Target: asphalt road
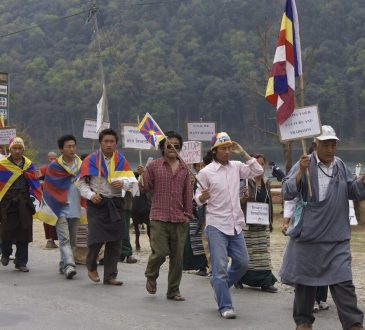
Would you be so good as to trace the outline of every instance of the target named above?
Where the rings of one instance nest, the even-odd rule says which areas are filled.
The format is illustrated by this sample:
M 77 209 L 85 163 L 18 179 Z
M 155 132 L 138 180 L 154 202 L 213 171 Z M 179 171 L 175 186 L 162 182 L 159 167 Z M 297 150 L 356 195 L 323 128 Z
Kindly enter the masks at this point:
M 219 316 L 208 279 L 191 274 L 183 274 L 181 293 L 188 299 L 184 302 L 173 302 L 165 298 L 167 277 L 166 271 L 161 271 L 156 295 L 150 295 L 145 291 L 144 264 L 119 264 L 119 278 L 125 282 L 122 288 L 93 283 L 88 279 L 85 266 L 77 266 L 78 273 L 73 280 L 67 280 L 57 272 L 59 256 L 58 250 L 44 250 L 34 247 L 30 247 L 30 273 L 21 273 L 15 270 L 11 263 L 6 267 L 0 265 L 0 329 L 142 329 L 244 329 L 248 330 L 269 329 L 296 329 L 291 316 L 293 293 L 281 290 L 276 294 L 264 293 L 259 290 L 247 288 L 242 290 L 232 289 L 234 305 L 238 316 L 236 320 L 225 320 Z M 314 329 L 329 330 L 341 329 L 333 303 L 330 299 L 331 310 L 317 314 Z M 98 273 L 102 273 L 101 266 Z

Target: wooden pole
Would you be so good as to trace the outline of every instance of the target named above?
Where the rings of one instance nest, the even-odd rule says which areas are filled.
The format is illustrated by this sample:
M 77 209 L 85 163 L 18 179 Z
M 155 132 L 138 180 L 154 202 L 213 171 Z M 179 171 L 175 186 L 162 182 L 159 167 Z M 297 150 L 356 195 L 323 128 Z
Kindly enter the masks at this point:
M 142 151 L 143 150 L 139 149 L 139 163 L 142 167 Z M 139 126 L 140 122 L 140 117 L 141 116 L 137 115 L 137 123 Z
M 100 195 L 101 187 L 101 172 L 102 160 L 103 154 L 101 149 L 101 145 L 99 148 L 99 159 L 98 163 L 99 168 L 98 175 L 97 190 L 97 194 L 98 196 Z
M 302 74 L 300 77 L 300 103 L 301 107 L 304 107 L 305 103 L 304 102 L 304 79 Z M 306 176 L 308 184 L 309 194 L 311 198 L 312 196 L 312 190 L 309 172 L 308 168 L 306 171 Z M 305 139 L 301 139 L 303 151 L 304 156 L 305 155 L 307 155 L 307 152 L 306 143 Z

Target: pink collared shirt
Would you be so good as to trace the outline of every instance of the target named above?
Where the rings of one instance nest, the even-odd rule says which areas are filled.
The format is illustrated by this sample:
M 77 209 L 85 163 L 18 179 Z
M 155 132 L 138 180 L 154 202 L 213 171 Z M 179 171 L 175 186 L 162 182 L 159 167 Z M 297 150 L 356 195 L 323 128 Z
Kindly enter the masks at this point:
M 239 195 L 240 189 L 240 179 L 251 178 L 263 174 L 263 169 L 254 157 L 245 163 L 238 161 L 230 161 L 226 166 L 214 161 L 201 170 L 197 176 L 202 185 L 210 191 L 210 197 L 207 202 L 206 217 L 206 226 L 211 225 L 227 235 L 233 235 L 241 232 L 244 221 L 244 215 L 241 208 Z M 199 184 L 194 197 L 198 205 L 202 205 L 199 199 L 202 189 Z

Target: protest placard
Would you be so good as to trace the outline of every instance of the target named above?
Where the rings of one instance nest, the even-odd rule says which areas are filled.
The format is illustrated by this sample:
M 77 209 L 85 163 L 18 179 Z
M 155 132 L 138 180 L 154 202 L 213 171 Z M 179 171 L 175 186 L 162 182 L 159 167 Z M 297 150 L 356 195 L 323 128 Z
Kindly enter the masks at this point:
M 190 122 L 192 123 L 187 123 L 188 139 L 188 140 L 193 141 L 211 141 L 212 137 L 215 135 L 216 131 L 216 124 L 213 122 Z
M 0 145 L 8 145 L 11 139 L 15 138 L 16 136 L 16 128 L 14 127 L 10 128 L 10 127 L 6 128 L 1 128 L 0 131 Z
M 146 139 L 138 129 L 137 125 L 131 124 L 121 124 L 121 128 L 122 146 L 124 148 L 145 149 L 150 149 L 153 147 L 152 146 Z
M 86 119 L 84 124 L 83 133 L 83 138 L 87 138 L 91 139 L 98 140 L 98 135 L 100 135 L 96 132 L 96 128 L 97 124 L 96 120 L 90 119 Z M 110 123 L 104 122 L 102 126 L 100 131 L 102 130 L 110 127 Z
M 321 134 L 321 124 L 317 105 L 300 108 L 296 108 L 290 118 L 286 120 L 283 124 L 279 125 L 280 140 L 283 141 L 301 139 L 303 139 L 317 136 Z
M 199 163 L 202 161 L 202 143 L 198 141 L 186 141 L 185 143 L 184 141 L 180 154 L 180 156 L 186 164 L 190 164 Z

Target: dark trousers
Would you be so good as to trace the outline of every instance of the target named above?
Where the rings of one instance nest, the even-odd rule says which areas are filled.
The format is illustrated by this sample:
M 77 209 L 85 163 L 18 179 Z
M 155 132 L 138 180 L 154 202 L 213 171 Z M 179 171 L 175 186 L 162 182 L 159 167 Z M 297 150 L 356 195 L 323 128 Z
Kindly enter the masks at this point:
M 44 226 L 45 238 L 48 240 L 57 240 L 57 236 L 56 227 L 45 223 L 42 225 Z
M 316 301 L 319 305 L 320 302 L 326 302 L 327 300 L 328 290 L 328 286 L 319 286 L 321 287 L 317 287 L 316 296 Z
M 355 292 L 355 288 L 352 281 L 347 281 L 345 282 L 329 285 L 332 297 L 336 305 L 340 321 L 344 330 L 348 329 L 355 324 L 362 324 L 364 314 L 357 306 L 357 297 Z M 297 325 L 305 323 L 312 324 L 315 319 L 313 315 L 313 310 L 316 297 L 317 287 L 300 285 L 296 284 L 295 287 L 295 294 L 293 312 L 294 321 Z
M 104 260 L 104 280 L 116 279 L 118 272 L 117 264 L 121 253 L 121 241 L 119 240 L 117 241 L 107 242 L 105 243 Z M 101 248 L 104 243 L 97 243 L 88 246 L 88 253 L 86 263 L 88 271 L 97 271 L 97 258 Z
M 26 266 L 28 262 L 28 244 L 30 244 L 26 241 L 18 241 L 14 243 L 16 246 L 16 252 L 15 257 L 14 264 L 18 266 Z M 2 243 L 2 253 L 5 257 L 9 258 L 9 257 L 12 253 L 12 247 L 13 241 L 5 240 Z
M 129 233 L 130 225 L 131 211 L 129 210 L 124 210 L 124 216 L 125 222 L 126 234 L 122 241 L 121 260 L 123 260 L 128 257 L 132 255 L 132 247 L 130 241 L 130 235 Z

